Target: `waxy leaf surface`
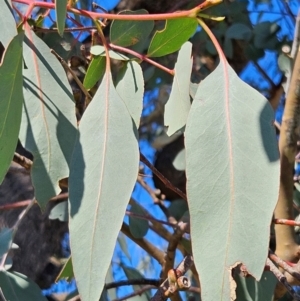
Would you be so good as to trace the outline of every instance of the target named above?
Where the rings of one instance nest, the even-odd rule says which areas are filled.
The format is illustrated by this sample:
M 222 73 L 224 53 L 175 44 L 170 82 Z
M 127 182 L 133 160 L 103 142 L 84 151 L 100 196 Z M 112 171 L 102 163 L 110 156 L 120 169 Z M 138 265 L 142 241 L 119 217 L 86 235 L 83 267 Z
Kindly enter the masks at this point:
M 16 272 L 0 271 L 0 277 L 1 289 L 4 296 L 7 301 L 11 300 L 16 301 L 22 301 L 26 300 L 35 301 L 47 301 L 46 297 L 42 295 L 42 292 L 36 283 L 35 283 L 26 276 Z
M 1 5 L 0 16 L 0 26 L 1 30 L 0 37 L 0 41 L 3 45 L 6 48 L 11 40 L 15 35 L 17 35 L 16 23 L 11 10 L 11 6 L 9 2 L 9 0 L 3 0 L 4 3 Z
M 78 288 L 83 301 L 98 301 L 105 282 L 105 277 L 109 266 L 128 202 L 137 178 L 139 159 L 139 151 L 135 128 L 130 115 L 124 103 L 114 88 L 110 73 L 106 73 L 98 90 L 80 122 L 78 139 L 76 143 L 72 159 L 69 183 L 70 220 L 69 224 L 73 266 Z
M 148 50 L 147 56 L 152 57 L 158 57 L 166 55 L 174 52 L 180 49 L 181 46 L 193 35 L 197 28 L 198 24 L 196 20 L 192 18 L 181 18 L 179 19 L 167 20 L 164 29 L 160 31 L 157 31 L 153 37 Z
M 105 72 L 106 60 L 105 56 L 95 56 L 90 63 L 86 74 L 84 78 L 83 84 L 86 89 L 90 89 L 93 88 L 98 81 L 101 80 Z
M 24 56 L 26 67 L 23 72 L 24 76 L 23 90 L 25 102 L 24 102 L 20 136 L 21 141 L 25 148 L 32 152 L 34 159 L 33 165 L 31 171 L 32 180 L 35 188 L 35 196 L 40 205 L 44 207 L 48 200 L 59 193 L 60 189 L 58 183 L 60 179 L 68 177 L 69 173 L 69 164 L 77 132 L 76 128 L 75 107 L 72 92 L 64 70 L 61 65 L 43 41 L 41 41 L 27 26 L 24 50 Z
M 192 66 L 193 62 L 191 57 L 192 45 L 190 42 L 186 42 L 181 48 L 179 52 L 177 62 L 175 65 L 175 75 L 173 81 L 172 88 L 169 99 L 165 107 L 164 120 L 165 124 L 168 128 L 167 133 L 170 136 L 185 126 L 188 114 L 191 106 L 190 97 L 190 81 Z
M 132 117 L 137 128 L 139 127 L 141 115 L 142 115 L 143 104 L 144 86 L 143 73 L 141 68 L 138 63 L 133 61 L 128 61 L 118 75 L 116 89 L 119 95 L 124 102 L 131 116 Z
M 273 124 L 274 112 L 266 99 L 251 87 L 242 82 L 227 63 L 223 62 L 219 64 L 215 71 L 200 83 L 189 114 L 185 133 L 187 190 L 191 221 L 191 232 L 194 260 L 201 279 L 201 292 L 203 300 L 234 300 L 235 296 L 234 283 L 231 277 L 231 269 L 240 262 L 244 263 L 251 274 L 257 279 L 261 277 L 267 256 L 268 250 L 271 218 L 278 198 L 279 174 L 278 147 Z
M 23 33 L 21 33 L 14 37 L 4 53 L 0 67 L 0 91 L 1 95 L 0 108 L 0 183 L 1 183 L 11 163 L 15 149 L 17 144 L 20 127 L 22 111 L 23 96 L 22 87 L 22 49 Z
M 125 47 L 133 45 L 147 38 L 150 34 L 154 26 L 154 21 L 150 20 L 146 21 L 130 20 L 114 20 L 111 25 L 110 34 L 110 39 L 111 43 L 121 46 Z M 142 9 L 135 11 L 129 11 L 129 10 L 121 12 L 120 14 L 130 14 L 130 15 L 134 14 L 139 15 L 144 14 L 148 14 L 147 10 Z

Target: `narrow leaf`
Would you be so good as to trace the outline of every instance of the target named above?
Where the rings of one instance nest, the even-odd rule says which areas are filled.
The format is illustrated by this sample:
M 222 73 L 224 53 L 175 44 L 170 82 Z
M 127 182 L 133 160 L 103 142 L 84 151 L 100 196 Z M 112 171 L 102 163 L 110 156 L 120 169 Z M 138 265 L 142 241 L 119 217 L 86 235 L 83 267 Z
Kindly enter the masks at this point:
M 4 0 L 4 2 L 1 6 L 0 15 L 0 29 L 1 27 L 0 41 L 3 45 L 6 48 L 11 40 L 15 35 L 17 35 L 16 23 L 12 13 L 11 6 L 9 3 L 9 0 Z
M 0 234 L 0 257 L 1 257 L 6 253 L 8 252 L 12 244 L 13 229 L 7 228 L 2 228 Z
M 65 27 L 65 23 L 67 11 L 67 8 L 68 0 L 55 0 L 55 4 L 56 18 L 58 33 L 62 36 L 63 36 Z
M 174 52 L 180 49 L 181 46 L 193 35 L 196 30 L 198 24 L 196 19 L 190 18 L 183 18 L 179 19 L 167 20 L 164 29 L 156 32 L 151 42 L 149 47 L 147 56 L 152 57 L 158 57 L 166 55 Z
M 127 241 L 126 243 L 126 238 L 123 233 L 120 233 L 117 239 L 117 240 L 119 244 L 121 249 L 126 256 L 129 260 L 130 262 L 131 260 L 131 256 L 128 250 Z
M 172 88 L 169 99 L 165 107 L 164 120 L 166 126 L 168 126 L 167 134 L 170 136 L 185 126 L 188 114 L 191 106 L 190 97 L 190 80 L 193 62 L 191 57 L 192 45 L 190 42 L 186 42 L 181 48 L 179 52 L 177 62 L 175 65 L 175 75 L 173 81 Z
M 279 182 L 279 172 L 278 149 L 273 123 L 274 113 L 268 101 L 259 93 L 239 79 L 227 62 L 223 62 L 204 80 L 200 84 L 191 108 L 185 132 L 186 158 L 187 191 L 191 218 L 191 232 L 193 252 L 197 269 L 200 275 L 205 275 L 201 280 L 201 292 L 204 300 L 235 300 L 234 290 L 230 290 L 232 267 L 241 262 L 245 264 L 252 275 L 259 281 L 263 271 L 268 251 L 270 224 L 273 211 L 277 202 Z
M 49 215 L 49 219 L 56 220 L 54 219 L 58 219 L 63 222 L 67 222 L 68 220 L 68 202 L 66 201 L 64 201 L 57 204 L 52 208 L 50 213 Z
M 134 61 L 128 61 L 124 67 L 118 75 L 116 89 L 119 95 L 124 102 L 131 116 L 132 117 L 137 128 L 139 127 L 141 115 L 142 115 L 143 104 L 144 86 L 143 73 L 141 68 L 139 64 Z
M 24 55 L 26 67 L 24 71 L 24 106 L 20 134 L 20 138 L 25 148 L 32 152 L 34 159 L 32 170 L 32 178 L 35 189 L 35 196 L 42 208 L 50 198 L 58 194 L 60 190 L 58 183 L 60 179 L 68 177 L 69 173 L 68 166 L 72 153 L 76 135 L 76 129 L 75 106 L 73 100 L 73 95 L 64 70 L 58 61 L 50 52 L 49 48 L 27 27 L 24 49 Z
M 93 88 L 98 81 L 101 80 L 104 75 L 105 71 L 106 62 L 106 58 L 103 56 L 95 56 L 90 63 L 88 69 L 84 78 L 84 80 L 83 84 L 86 89 L 90 89 Z
M 23 96 L 22 89 L 22 47 L 23 33 L 20 34 L 14 37 L 8 46 L 4 54 L 0 68 L 0 91 L 1 95 L 0 108 L 0 183 L 2 182 L 12 160 L 15 149 L 17 144 L 20 127 L 22 111 Z
M 106 74 L 90 105 L 85 112 L 80 124 L 78 137 L 72 159 L 69 183 L 70 221 L 69 225 L 73 265 L 79 291 L 83 301 L 98 301 L 104 284 L 105 278 L 112 256 L 115 245 L 129 199 L 137 177 L 139 158 L 138 144 L 131 118 L 124 103 L 119 96 L 112 83 L 111 74 Z M 114 227 L 108 227 L 113 219 Z
M 104 46 L 99 45 L 96 45 L 92 46 L 90 51 L 91 53 L 92 54 L 96 56 L 106 56 L 106 54 Z M 109 54 L 110 58 L 118 60 L 129 60 L 129 58 L 122 54 L 112 50 L 109 50 Z
M 154 26 L 154 21 L 150 20 L 146 21 L 131 20 L 133 21 L 119 20 L 114 20 L 111 25 L 110 34 L 110 39 L 111 43 L 124 47 L 131 46 L 146 39 L 150 34 Z M 135 14 L 137 15 L 148 14 L 147 10 L 142 9 L 135 11 L 131 11 L 129 10 L 123 11 L 119 14 L 131 14 L 129 15 Z
M 35 301 L 47 301 L 47 298 L 43 296 L 41 291 L 39 287 L 31 280 L 26 276 L 19 273 L 15 272 L 0 271 L 0 277 L 1 289 L 4 296 L 7 301 L 11 300 L 16 301 L 22 301 L 26 300 Z

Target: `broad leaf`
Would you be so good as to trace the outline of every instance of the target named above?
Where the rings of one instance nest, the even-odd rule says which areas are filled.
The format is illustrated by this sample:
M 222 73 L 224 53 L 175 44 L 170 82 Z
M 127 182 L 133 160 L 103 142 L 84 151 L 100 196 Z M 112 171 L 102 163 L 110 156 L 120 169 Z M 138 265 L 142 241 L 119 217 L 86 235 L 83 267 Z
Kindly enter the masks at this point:
M 90 63 L 88 69 L 84 78 L 84 80 L 83 84 L 86 89 L 89 89 L 93 88 L 98 81 L 101 80 L 104 75 L 105 72 L 106 60 L 105 56 L 95 56 Z
M 139 160 L 139 153 L 137 140 L 131 118 L 125 105 L 114 88 L 110 74 L 106 74 L 93 100 L 86 110 L 79 127 L 79 133 L 72 159 L 69 183 L 70 221 L 69 223 L 73 265 L 79 291 L 83 301 L 98 301 L 104 284 L 105 278 L 112 256 L 115 245 L 129 199 L 137 177 Z M 113 220 L 114 226 L 109 226 Z
M 11 300 L 16 301 L 22 301 L 26 300 L 35 301 L 47 301 L 47 298 L 43 296 L 41 291 L 39 287 L 31 280 L 26 276 L 19 273 L 15 272 L 0 271 L 0 277 L 1 289 L 4 296 L 7 301 Z
M 23 33 L 21 33 L 14 37 L 8 46 L 4 54 L 0 68 L 0 91 L 1 95 L 0 108 L 0 183 L 1 183 L 10 165 L 17 144 L 21 121 L 23 97 L 22 88 L 22 47 Z
M 181 18 L 179 19 L 167 20 L 164 29 L 156 32 L 151 42 L 149 47 L 147 56 L 152 57 L 158 57 L 166 55 L 174 52 L 180 49 L 180 48 L 195 32 L 198 25 L 196 19 L 192 18 Z
M 191 106 L 190 97 L 190 80 L 193 62 L 191 57 L 192 45 L 190 42 L 186 42 L 181 48 L 179 52 L 177 62 L 175 65 L 175 75 L 173 81 L 172 88 L 168 102 L 165 106 L 164 119 L 165 126 L 169 127 L 168 128 L 167 133 L 170 136 L 185 126 L 188 114 Z
M 133 45 L 143 40 L 147 39 L 151 32 L 154 26 L 154 21 L 150 20 L 145 21 L 131 20 L 133 21 L 123 20 L 114 20 L 111 25 L 110 32 L 110 40 L 113 44 L 125 47 Z M 127 10 L 120 13 L 121 14 L 131 14 L 129 15 L 135 14 L 137 15 L 148 14 L 147 10 L 141 9 L 142 10 L 133 11 Z
M 149 227 L 149 223 L 147 220 L 136 217 L 130 215 L 129 218 L 129 228 L 132 235 L 136 238 L 142 238 L 147 234 Z M 135 205 L 131 205 L 131 207 L 130 212 L 140 215 L 144 216 L 144 211 L 140 207 Z
M 116 89 L 119 95 L 124 102 L 137 128 L 139 127 L 141 115 L 142 115 L 143 104 L 144 86 L 143 73 L 141 68 L 139 64 L 134 61 L 130 61 L 125 64 L 123 69 L 119 73 L 117 79 Z
M 64 70 L 55 57 L 50 52 L 49 48 L 27 27 L 24 49 L 24 55 L 26 67 L 24 71 L 24 104 L 21 128 L 20 133 L 20 138 L 25 148 L 32 152 L 34 160 L 31 172 L 36 198 L 40 205 L 44 207 L 48 200 L 60 192 L 58 181 L 69 176 L 69 164 L 76 136 L 76 129 L 75 106 L 73 100 L 73 95 Z
M 197 269 L 201 276 L 201 292 L 204 300 L 233 300 L 235 297 L 230 288 L 234 282 L 231 278 L 231 268 L 242 261 L 249 271 L 256 279 L 260 278 L 264 268 L 268 250 L 271 218 L 278 198 L 279 174 L 278 148 L 273 123 L 274 113 L 268 101 L 259 93 L 239 79 L 227 62 L 223 62 L 204 80 L 200 84 L 191 108 L 185 132 L 187 189 L 191 221 L 191 232 L 193 252 Z
M 65 27 L 65 23 L 67 11 L 67 8 L 68 0 L 55 0 L 55 4 L 56 18 L 58 32 L 62 37 L 64 32 Z
M 0 41 L 3 45 L 6 48 L 11 40 L 15 35 L 17 35 L 16 23 L 11 10 L 11 5 L 9 4 L 9 0 L 3 0 L 4 3 L 2 3 L 0 13 L 0 26 L 1 30 L 0 37 Z

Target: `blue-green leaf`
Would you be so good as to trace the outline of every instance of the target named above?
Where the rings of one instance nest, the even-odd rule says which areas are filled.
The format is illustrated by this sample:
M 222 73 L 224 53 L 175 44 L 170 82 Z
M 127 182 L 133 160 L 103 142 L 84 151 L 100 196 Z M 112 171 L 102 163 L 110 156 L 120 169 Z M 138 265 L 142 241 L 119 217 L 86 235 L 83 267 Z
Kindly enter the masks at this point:
M 57 23 L 58 32 L 62 37 L 64 32 L 65 27 L 65 23 L 67 11 L 67 8 L 68 0 L 55 0 L 56 21 Z
M 103 79 L 98 90 L 80 122 L 79 133 L 72 159 L 69 183 L 70 220 L 69 224 L 73 266 L 78 288 L 83 301 L 98 301 L 105 281 L 105 277 L 112 257 L 113 252 L 129 199 L 136 181 L 138 171 L 139 157 L 138 144 L 131 117 L 124 103 L 115 89 L 110 74 L 106 74 Z M 113 219 L 114 225 L 109 227 Z

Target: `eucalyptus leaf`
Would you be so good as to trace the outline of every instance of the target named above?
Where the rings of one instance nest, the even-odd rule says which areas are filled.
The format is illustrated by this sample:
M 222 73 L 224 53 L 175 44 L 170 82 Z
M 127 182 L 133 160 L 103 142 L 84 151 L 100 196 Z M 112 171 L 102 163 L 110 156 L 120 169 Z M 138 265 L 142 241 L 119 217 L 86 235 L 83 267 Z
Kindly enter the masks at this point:
M 175 73 L 171 90 L 170 96 L 165 106 L 164 119 L 165 126 L 169 127 L 168 128 L 167 133 L 170 136 L 185 126 L 188 114 L 191 106 L 190 97 L 190 80 L 192 68 L 193 61 L 191 57 L 192 45 L 190 42 L 186 42 L 181 48 L 179 52 L 177 61 L 175 65 Z
M 77 131 L 77 121 L 74 113 L 75 106 L 71 89 L 64 70 L 61 65 L 44 42 L 40 40 L 28 26 L 26 26 L 26 36 L 24 48 L 24 55 L 26 67 L 23 72 L 24 76 L 23 88 L 24 100 L 23 113 L 20 134 L 20 138 L 22 145 L 32 153 L 34 157 L 33 165 L 31 169 L 31 174 L 37 200 L 43 209 L 48 200 L 61 192 L 58 181 L 69 176 L 69 165 Z
M 103 46 L 99 45 L 96 45 L 92 46 L 90 51 L 91 53 L 92 54 L 96 56 L 106 56 L 105 48 Z M 129 60 L 129 58 L 124 55 L 112 50 L 109 50 L 109 54 L 110 58 L 118 60 Z
M 152 57 L 158 57 L 166 55 L 174 52 L 180 49 L 181 46 L 195 33 L 198 23 L 195 18 L 182 18 L 178 19 L 170 19 L 166 21 L 165 28 L 160 31 L 156 31 L 153 37 L 148 50 L 147 56 Z
M 67 11 L 68 0 L 56 0 L 55 2 L 56 20 L 57 24 L 58 32 L 62 37 L 64 32 L 65 27 L 65 23 Z
M 94 87 L 98 81 L 101 81 L 103 77 L 105 72 L 106 62 L 106 58 L 103 56 L 94 56 L 88 67 L 88 69 L 84 78 L 83 84 L 86 89 L 90 89 Z
M 1 27 L 0 41 L 3 45 L 6 48 L 13 37 L 17 35 L 16 23 L 12 12 L 11 5 L 10 5 L 8 0 L 3 0 L 4 3 L 1 5 L 0 16 L 0 29 Z
M 143 21 L 137 20 L 114 20 L 111 25 L 110 32 L 110 40 L 113 44 L 125 47 L 134 45 L 143 40 L 147 39 L 151 32 L 154 26 L 154 21 L 152 20 Z M 141 15 L 148 14 L 147 10 L 141 9 L 142 10 L 132 11 L 128 10 L 120 12 L 120 14 Z
M 130 215 L 129 218 L 129 228 L 132 235 L 136 238 L 142 238 L 147 234 L 149 227 L 149 223 L 147 220 L 143 219 L 133 216 Z M 135 205 L 131 205 L 130 213 L 131 212 L 134 214 L 136 214 L 144 216 L 144 211 L 140 207 Z
M 119 244 L 121 249 L 128 259 L 131 261 L 131 256 L 129 252 L 128 247 L 126 240 L 126 238 L 123 233 L 120 233 L 117 240 Z
M 22 43 L 24 34 L 22 32 L 13 38 L 7 47 L 0 67 L 0 91 L 1 95 L 0 108 L 0 183 L 2 182 L 7 171 L 11 163 L 17 144 L 20 127 L 22 112 L 23 97 L 22 88 L 23 81 L 22 76 Z
M 233 39 L 249 41 L 251 39 L 252 35 L 252 30 L 250 27 L 245 24 L 241 23 L 234 23 L 226 30 L 225 37 L 229 39 Z
M 112 255 L 128 202 L 137 178 L 139 159 L 139 151 L 136 133 L 132 124 L 132 120 L 124 103 L 113 86 L 111 74 L 106 73 L 92 101 L 85 112 L 80 123 L 78 136 L 72 158 L 69 182 L 69 202 L 70 218 L 69 223 L 73 265 L 79 291 L 83 301 L 98 301 L 100 295 L 104 285 L 106 273 L 111 261 Z M 113 219 L 114 227 L 108 227 Z
M 2 228 L 0 232 L 0 257 L 1 257 L 8 252 L 12 244 L 13 234 L 13 229 L 9 228 Z
M 64 279 L 69 282 L 74 278 L 73 266 L 72 261 L 72 257 L 70 256 L 65 263 L 56 279 L 56 281 L 58 281 Z
M 22 301 L 26 300 L 35 301 L 47 301 L 47 298 L 42 295 L 42 292 L 38 286 L 31 280 L 26 276 L 19 273 L 15 272 L 0 271 L 0 277 L 1 289 L 4 296 L 7 301 Z
M 57 204 L 52 208 L 50 213 L 49 215 L 49 219 L 56 220 L 54 219 L 58 219 L 62 222 L 67 222 L 68 220 L 68 202 L 66 201 L 64 201 Z
M 227 62 L 221 61 L 217 68 L 204 80 L 200 84 L 191 108 L 185 131 L 187 190 L 191 222 L 191 235 L 194 259 L 196 267 L 200 275 L 205 275 L 201 280 L 201 292 L 204 300 L 235 300 L 235 295 L 230 289 L 233 283 L 231 277 L 231 269 L 241 262 L 246 265 L 249 273 L 259 280 L 263 272 L 268 251 L 271 219 L 278 199 L 279 179 L 280 168 L 277 141 L 273 124 L 274 113 L 269 103 L 261 94 L 239 79 Z M 220 208 L 217 215 L 215 208 Z
M 125 63 L 125 64 L 122 70 L 118 73 L 117 80 L 116 89 L 119 95 L 124 102 L 138 130 L 140 122 L 143 108 L 144 84 L 142 68 L 140 66 L 137 62 L 133 61 L 129 61 Z

